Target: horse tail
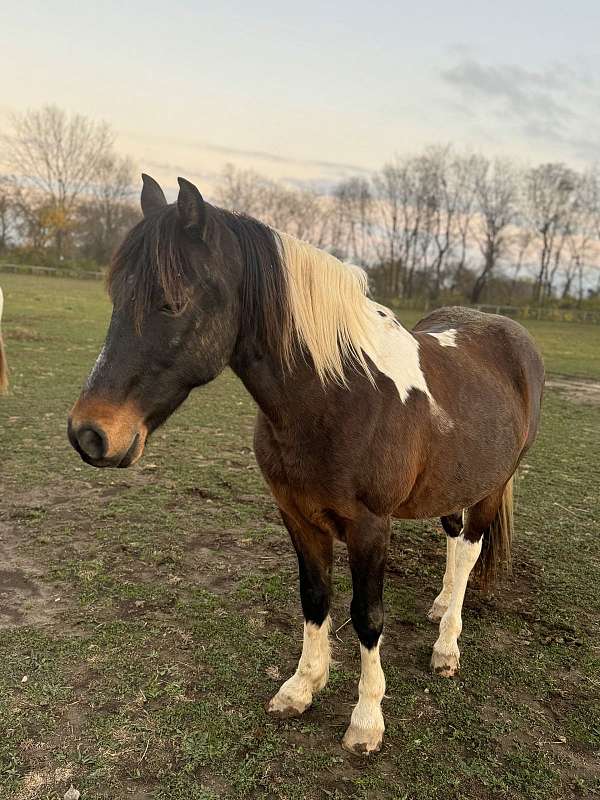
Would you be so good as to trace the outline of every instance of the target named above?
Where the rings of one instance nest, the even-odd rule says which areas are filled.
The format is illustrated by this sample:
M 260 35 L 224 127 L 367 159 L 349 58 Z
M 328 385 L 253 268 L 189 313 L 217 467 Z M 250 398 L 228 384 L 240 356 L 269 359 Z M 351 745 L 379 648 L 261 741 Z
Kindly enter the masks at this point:
M 8 368 L 1 332 L 0 333 L 0 394 L 6 393 L 8 386 Z M 3 305 L 3 294 L 0 288 L 0 322 L 2 317 Z
M 480 588 L 484 591 L 489 591 L 494 585 L 500 573 L 511 574 L 511 548 L 514 528 L 513 521 L 513 475 L 504 488 L 499 506 L 494 519 L 489 527 L 484 533 L 481 554 L 474 571 L 479 581 Z

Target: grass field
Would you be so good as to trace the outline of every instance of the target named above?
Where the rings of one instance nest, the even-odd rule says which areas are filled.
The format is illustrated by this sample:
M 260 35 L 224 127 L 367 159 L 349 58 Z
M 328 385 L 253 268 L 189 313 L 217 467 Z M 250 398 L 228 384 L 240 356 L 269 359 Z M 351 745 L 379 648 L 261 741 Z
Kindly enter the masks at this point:
M 265 715 L 264 704 L 294 668 L 302 640 L 295 558 L 251 451 L 254 408 L 240 383 L 229 372 L 195 395 L 153 438 L 140 465 L 128 471 L 100 471 L 86 467 L 69 447 L 65 434 L 66 416 L 101 345 L 109 310 L 100 284 L 4 275 L 6 347 L 12 368 L 10 396 L 0 399 L 0 799 L 61 798 L 72 782 L 87 800 L 213 800 L 217 798 L 392 798 L 412 800 L 519 798 L 587 798 L 600 795 L 600 409 L 593 392 L 583 398 L 564 380 L 547 392 L 541 435 L 519 476 L 514 573 L 491 598 L 469 589 L 465 605 L 460 678 L 447 681 L 429 674 L 428 662 L 437 631 L 424 618 L 443 573 L 444 541 L 436 522 L 395 524 L 386 588 L 387 624 L 382 656 L 389 689 L 384 705 L 387 728 L 383 752 L 365 763 L 339 747 L 356 695 L 359 665 L 358 644 L 349 624 L 333 639 L 335 664 L 329 685 L 302 719 L 276 723 Z M 600 326 L 565 323 L 531 323 L 551 374 L 600 380 Z M 350 584 L 344 549 L 337 549 L 334 621 L 337 628 L 348 619 Z

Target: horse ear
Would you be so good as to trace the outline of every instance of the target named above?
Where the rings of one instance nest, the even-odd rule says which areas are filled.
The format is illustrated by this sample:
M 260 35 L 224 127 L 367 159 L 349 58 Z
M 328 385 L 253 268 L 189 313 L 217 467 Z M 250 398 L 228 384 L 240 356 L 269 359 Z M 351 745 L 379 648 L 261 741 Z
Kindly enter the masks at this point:
M 181 221 L 186 232 L 195 238 L 201 238 L 204 233 L 206 225 L 206 205 L 202 196 L 196 186 L 184 178 L 179 177 L 178 181 L 180 189 L 177 201 L 178 214 Z
M 167 205 L 166 199 L 162 189 L 155 179 L 146 174 L 142 174 L 143 186 L 141 194 L 141 206 L 143 214 L 145 217 L 163 207 Z

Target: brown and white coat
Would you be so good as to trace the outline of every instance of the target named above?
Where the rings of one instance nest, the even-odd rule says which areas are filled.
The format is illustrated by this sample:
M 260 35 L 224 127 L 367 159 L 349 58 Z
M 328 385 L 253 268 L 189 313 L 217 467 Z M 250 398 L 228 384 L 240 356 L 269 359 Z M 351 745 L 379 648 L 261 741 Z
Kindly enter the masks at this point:
M 130 232 L 115 258 L 109 281 L 114 308 L 105 346 L 69 419 L 69 437 L 81 457 L 94 466 L 129 466 L 141 456 L 147 436 L 171 414 L 193 388 L 210 381 L 229 364 L 258 404 L 254 451 L 298 554 L 301 599 L 305 620 L 303 648 L 297 670 L 270 702 L 269 711 L 283 715 L 302 713 L 328 679 L 330 656 L 328 636 L 334 539 L 346 542 L 353 582 L 351 613 L 362 651 L 359 696 L 343 744 L 354 752 L 370 753 L 380 748 L 384 729 L 381 705 L 386 686 L 379 655 L 384 616 L 382 594 L 391 518 L 441 517 L 449 539 L 443 588 L 430 611 L 430 619 L 440 622 L 440 633 L 433 649 L 432 666 L 439 674 L 452 675 L 458 670 L 462 604 L 468 578 L 481 553 L 480 574 L 488 582 L 509 554 L 512 525 L 511 478 L 537 432 L 544 377 L 540 354 L 525 329 L 511 320 L 463 308 L 440 308 L 408 332 L 390 311 L 367 297 L 365 272 L 259 222 L 209 206 L 194 186 L 181 178 L 178 204 L 168 206 L 159 185 L 146 175 L 141 199 L 145 219 Z

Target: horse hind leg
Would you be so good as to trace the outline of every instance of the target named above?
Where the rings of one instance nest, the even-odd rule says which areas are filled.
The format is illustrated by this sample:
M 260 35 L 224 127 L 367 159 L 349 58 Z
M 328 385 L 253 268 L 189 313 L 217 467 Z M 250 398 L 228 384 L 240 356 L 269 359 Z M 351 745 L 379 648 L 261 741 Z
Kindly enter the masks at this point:
M 434 623 L 439 623 L 450 602 L 454 583 L 455 569 L 456 539 L 460 535 L 462 528 L 462 513 L 458 513 L 441 517 L 441 522 L 446 534 L 446 566 L 443 581 L 442 589 L 435 599 L 427 615 L 428 619 Z
M 501 553 L 507 558 L 512 528 L 512 484 L 510 480 L 507 486 L 491 494 L 472 507 L 465 511 L 463 531 L 456 539 L 454 580 L 449 604 L 440 621 L 439 636 L 434 646 L 431 663 L 433 671 L 445 677 L 451 677 L 458 672 L 460 664 L 460 652 L 458 646 L 458 639 L 462 630 L 462 608 L 468 579 L 481 553 L 484 532 L 494 541 L 486 546 L 486 562 L 493 558 L 497 560 Z M 482 565 L 482 575 L 490 574 L 487 563 Z

